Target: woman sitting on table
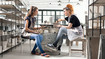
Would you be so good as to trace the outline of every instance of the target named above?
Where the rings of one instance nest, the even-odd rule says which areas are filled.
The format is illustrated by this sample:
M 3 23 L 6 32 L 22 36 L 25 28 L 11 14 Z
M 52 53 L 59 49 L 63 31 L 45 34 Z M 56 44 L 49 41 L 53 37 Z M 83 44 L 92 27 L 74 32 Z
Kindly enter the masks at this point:
M 33 49 L 31 53 L 31 54 L 38 55 L 40 54 L 40 53 L 36 52 L 36 48 L 38 47 L 40 51 L 41 51 L 41 56 L 49 57 L 49 55 L 48 55 L 44 52 L 42 48 L 41 43 L 43 39 L 43 36 L 39 34 L 39 32 L 34 30 L 44 28 L 42 27 L 36 28 L 34 27 L 36 20 L 37 19 L 33 16 L 36 16 L 38 13 L 38 8 L 34 6 L 31 6 L 31 7 L 28 13 L 25 17 L 24 20 L 25 18 L 25 32 L 30 33 L 31 33 L 30 38 L 31 39 L 35 39 L 36 41 Z
M 67 21 L 68 22 L 68 26 L 58 25 L 56 26 L 59 27 L 60 27 L 57 37 L 54 43 L 50 44 L 47 44 L 46 47 L 54 51 L 60 51 L 61 49 L 62 44 L 63 40 L 64 33 L 65 34 L 67 34 L 68 30 L 66 29 L 75 29 L 73 28 L 77 29 L 78 32 L 77 33 L 72 31 L 71 30 L 72 34 L 70 35 L 75 35 L 72 37 L 78 37 L 76 36 L 82 35 L 82 27 L 81 27 L 79 19 L 73 14 L 73 10 L 74 12 L 72 5 L 69 4 L 68 3 L 64 9 L 64 12 L 65 16 L 68 16 L 64 19 L 59 19 L 55 22 L 57 23 L 61 21 Z M 60 42 L 59 46 L 58 44 L 57 46 L 58 42 Z M 70 39 L 69 38 L 69 40 L 70 40 Z

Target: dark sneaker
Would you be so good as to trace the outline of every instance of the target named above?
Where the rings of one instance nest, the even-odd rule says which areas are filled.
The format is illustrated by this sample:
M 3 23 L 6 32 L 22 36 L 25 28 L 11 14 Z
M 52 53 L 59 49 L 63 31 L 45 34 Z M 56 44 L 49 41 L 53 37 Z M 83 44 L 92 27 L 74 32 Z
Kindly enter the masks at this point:
M 61 51 L 59 49 L 57 52 L 59 56 Z
M 34 55 L 40 55 L 40 53 L 33 51 L 31 51 L 31 54 Z
M 50 50 L 55 51 L 57 51 L 56 46 L 55 48 L 53 44 L 48 44 L 44 46 Z

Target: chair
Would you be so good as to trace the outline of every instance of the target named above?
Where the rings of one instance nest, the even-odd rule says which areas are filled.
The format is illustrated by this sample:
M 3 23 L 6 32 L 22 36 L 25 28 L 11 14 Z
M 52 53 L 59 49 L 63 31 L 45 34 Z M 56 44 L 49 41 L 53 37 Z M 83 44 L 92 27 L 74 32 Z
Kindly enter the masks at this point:
M 29 40 L 30 52 L 31 50 L 31 40 L 34 40 L 35 42 L 35 39 L 30 39 L 30 36 L 24 36 L 23 34 L 25 30 L 25 28 L 20 28 L 22 31 L 20 35 L 21 43 L 21 50 L 23 54 L 23 45 L 25 41 L 25 40 L 29 39 Z
M 21 51 L 23 54 L 23 45 L 26 39 L 30 39 L 29 40 L 30 52 L 31 50 L 31 40 L 29 36 L 25 36 L 21 35 Z M 34 39 L 33 39 L 34 41 L 36 40 Z

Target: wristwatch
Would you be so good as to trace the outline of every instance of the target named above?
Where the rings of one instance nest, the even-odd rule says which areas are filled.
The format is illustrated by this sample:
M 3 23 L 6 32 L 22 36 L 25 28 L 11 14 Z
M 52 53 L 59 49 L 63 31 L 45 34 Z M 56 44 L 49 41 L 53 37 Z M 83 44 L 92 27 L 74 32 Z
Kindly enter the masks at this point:
M 57 22 L 59 22 L 58 19 Z

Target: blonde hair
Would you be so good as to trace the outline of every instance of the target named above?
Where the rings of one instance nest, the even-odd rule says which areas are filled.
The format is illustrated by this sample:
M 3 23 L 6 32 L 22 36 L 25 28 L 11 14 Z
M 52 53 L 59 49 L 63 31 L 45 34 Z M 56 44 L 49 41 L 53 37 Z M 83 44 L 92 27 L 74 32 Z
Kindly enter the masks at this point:
M 31 6 L 31 7 L 28 12 L 24 18 L 24 19 L 29 16 L 32 16 L 33 14 L 38 8 L 34 6 Z

